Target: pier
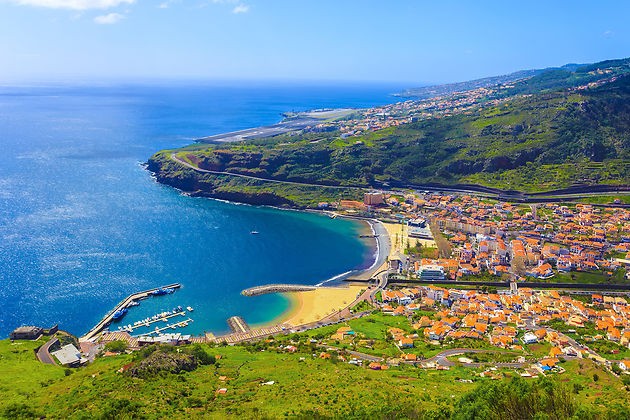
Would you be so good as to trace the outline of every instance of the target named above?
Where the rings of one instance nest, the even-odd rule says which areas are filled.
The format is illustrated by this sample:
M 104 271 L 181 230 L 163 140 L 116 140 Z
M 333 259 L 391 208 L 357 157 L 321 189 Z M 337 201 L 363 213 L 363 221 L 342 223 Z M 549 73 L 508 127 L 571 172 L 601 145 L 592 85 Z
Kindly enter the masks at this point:
M 114 313 L 120 310 L 126 309 L 134 301 L 140 300 L 149 297 L 156 291 L 160 289 L 176 289 L 181 288 L 181 284 L 177 283 L 174 283 L 169 285 L 158 287 L 130 295 L 122 301 L 112 310 L 95 326 L 82 337 L 78 341 L 88 341 L 92 339 L 102 331 L 105 327 L 111 323 Z
M 149 334 L 160 334 L 162 331 L 170 329 L 175 329 L 179 327 L 183 327 L 187 326 L 190 322 L 194 321 L 190 318 L 189 318 L 182 321 L 167 325 L 161 328 L 155 328 L 155 330 L 150 332 Z M 141 334 L 143 335 L 135 336 L 136 337 L 142 336 L 148 334 Z
M 273 335 L 282 334 L 291 331 L 292 326 L 288 324 L 282 324 L 273 326 L 253 329 L 242 333 L 233 333 L 216 337 L 210 337 L 206 336 L 206 342 L 217 343 L 222 343 L 233 344 L 255 340 Z
M 250 327 L 248 325 L 241 317 L 237 316 L 233 316 L 228 319 L 227 322 L 231 330 L 235 333 L 246 333 L 250 331 Z
M 301 285 L 283 284 L 271 284 L 267 285 L 257 286 L 243 290 L 241 294 L 245 296 L 254 296 L 272 293 L 292 292 L 305 291 L 309 291 L 314 290 L 318 287 L 314 286 Z
M 167 322 L 171 318 L 176 316 L 180 316 L 185 317 L 187 313 L 184 311 L 179 312 L 171 313 L 167 315 L 161 316 L 155 319 L 150 319 L 146 322 L 140 321 L 136 323 L 125 326 L 120 326 L 120 330 L 131 332 L 138 328 L 145 327 L 150 327 L 151 324 L 158 322 Z

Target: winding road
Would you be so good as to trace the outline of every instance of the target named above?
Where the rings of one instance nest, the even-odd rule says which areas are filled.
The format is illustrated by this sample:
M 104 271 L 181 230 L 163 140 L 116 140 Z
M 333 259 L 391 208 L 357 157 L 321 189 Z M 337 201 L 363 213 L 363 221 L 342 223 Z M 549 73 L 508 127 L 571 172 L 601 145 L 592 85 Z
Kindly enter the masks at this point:
M 55 336 L 39 348 L 37 352 L 37 357 L 40 362 L 47 364 L 56 365 L 56 363 L 53 358 L 53 357 L 50 353 L 50 347 L 58 343 L 58 340 Z

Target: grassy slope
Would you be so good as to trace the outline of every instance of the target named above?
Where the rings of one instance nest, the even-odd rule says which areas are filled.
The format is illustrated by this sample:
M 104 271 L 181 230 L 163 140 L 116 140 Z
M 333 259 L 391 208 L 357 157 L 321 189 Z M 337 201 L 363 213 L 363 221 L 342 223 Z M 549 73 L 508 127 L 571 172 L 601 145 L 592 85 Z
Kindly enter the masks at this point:
M 155 418 L 192 418 L 261 417 L 280 418 L 287 415 L 315 413 L 343 418 L 377 418 L 391 410 L 400 413 L 411 408 L 432 418 L 438 413 L 447 414 L 452 410 L 461 395 L 475 388 L 479 382 L 489 381 L 476 376 L 480 370 L 456 367 L 448 371 L 422 370 L 406 365 L 385 371 L 374 371 L 312 356 L 322 351 L 302 344 L 297 354 L 277 353 L 274 349 L 280 342 L 271 345 L 221 347 L 207 348 L 209 353 L 221 356 L 218 366 L 203 366 L 194 371 L 181 374 L 166 374 L 145 380 L 118 373 L 118 369 L 133 360 L 132 354 L 98 359 L 88 367 L 75 370 L 67 377 L 63 368 L 43 365 L 36 361 L 32 350 L 43 343 L 20 342 L 13 344 L 5 340 L 0 342 L 0 387 L 3 397 L 0 401 L 0 417 L 22 412 L 28 417 L 45 415 L 50 418 L 131 418 L 132 414 Z M 628 394 L 619 380 L 587 360 L 563 363 L 568 373 L 554 378 L 559 382 L 578 383 L 584 387 L 576 396 L 578 402 L 602 411 L 611 402 L 627 402 Z M 395 325 L 409 330 L 409 324 L 401 318 L 377 315 L 372 323 L 364 319 L 351 323 L 356 332 L 383 342 L 385 328 Z M 327 327 L 300 336 L 303 344 L 312 336 L 329 336 L 336 328 Z M 224 395 L 215 395 L 216 390 L 226 387 L 229 391 Z M 459 378 L 475 380 L 473 384 L 461 382 Z M 274 385 L 262 386 L 265 381 L 275 381 Z M 514 376 L 514 372 L 506 369 L 505 376 Z M 288 343 L 289 337 L 283 337 L 281 342 Z M 597 374 L 598 380 L 593 382 L 593 374 Z
M 544 79 L 527 86 L 526 92 L 538 90 L 536 94 L 516 97 L 499 105 L 481 108 L 471 114 L 423 121 L 345 139 L 338 138 L 338 133 L 325 133 L 279 136 L 275 138 L 214 146 L 196 145 L 178 151 L 179 157 L 206 169 L 234 172 L 263 178 L 333 185 L 370 186 L 386 182 L 396 185 L 431 183 L 472 183 L 502 188 L 529 191 L 541 191 L 567 187 L 573 184 L 616 184 L 627 185 L 630 181 L 630 123 L 630 77 L 623 77 L 616 81 L 587 91 L 541 90 L 544 86 L 554 86 L 553 82 Z M 301 194 L 333 196 L 323 190 L 309 191 L 284 185 L 215 178 L 205 180 L 216 188 L 246 191 L 268 191 L 293 200 Z M 161 160 L 164 176 L 182 177 L 181 168 L 163 162 L 165 153 L 152 159 Z M 576 83 L 572 72 L 569 79 L 556 78 L 556 87 Z M 208 178 L 197 173 L 197 179 Z

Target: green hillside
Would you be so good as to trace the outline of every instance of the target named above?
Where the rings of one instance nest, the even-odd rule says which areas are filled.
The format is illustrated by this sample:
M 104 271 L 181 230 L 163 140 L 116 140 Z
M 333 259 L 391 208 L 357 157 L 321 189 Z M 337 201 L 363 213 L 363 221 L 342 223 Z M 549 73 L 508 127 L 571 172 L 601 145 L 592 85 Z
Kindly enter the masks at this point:
M 170 157 L 173 152 L 182 160 L 202 169 L 242 174 L 264 179 L 291 181 L 310 184 L 367 187 L 397 186 L 401 187 L 431 183 L 448 185 L 464 183 L 529 192 L 547 191 L 578 185 L 630 185 L 630 88 L 630 62 L 626 59 L 573 68 L 549 70 L 517 84 L 511 91 L 510 98 L 495 105 L 482 105 L 468 112 L 442 118 L 434 118 L 384 129 L 359 136 L 343 138 L 337 132 L 282 135 L 273 138 L 215 145 L 195 145 L 175 151 L 163 151 L 153 156 L 148 163 L 160 181 L 191 191 L 200 190 L 210 192 L 234 191 L 271 194 L 288 202 L 301 193 L 300 188 L 251 180 L 237 180 L 198 173 L 172 161 Z M 285 192 L 293 187 L 299 191 Z
M 411 418 L 420 419 L 572 418 L 577 419 L 626 418 L 630 415 L 626 382 L 587 360 L 562 361 L 565 373 L 542 379 L 521 379 L 515 370 L 507 368 L 492 372 L 495 379 L 479 376 L 485 368 L 469 368 L 455 365 L 448 370 L 421 369 L 410 365 L 391 366 L 388 370 L 373 370 L 365 366 L 354 366 L 339 359 L 337 351 L 317 347 L 309 341 L 311 337 L 329 337 L 337 327 L 326 327 L 303 334 L 277 338 L 248 345 L 224 346 L 195 345 L 180 347 L 149 347 L 135 353 L 99 358 L 84 368 L 72 369 L 40 364 L 32 351 L 44 342 L 0 340 L 0 418 L 103 419 L 178 418 L 210 418 L 383 419 Z M 393 345 L 383 340 L 384 332 L 378 316 L 371 325 L 368 318 L 357 321 L 373 327 L 374 331 L 364 330 L 376 343 L 374 348 Z M 292 343 L 297 349 L 295 354 L 282 349 Z M 522 417 L 510 417 L 514 410 L 524 413 Z M 323 350 L 332 356 L 329 360 L 320 357 Z M 393 322 L 408 322 L 397 317 L 388 317 Z

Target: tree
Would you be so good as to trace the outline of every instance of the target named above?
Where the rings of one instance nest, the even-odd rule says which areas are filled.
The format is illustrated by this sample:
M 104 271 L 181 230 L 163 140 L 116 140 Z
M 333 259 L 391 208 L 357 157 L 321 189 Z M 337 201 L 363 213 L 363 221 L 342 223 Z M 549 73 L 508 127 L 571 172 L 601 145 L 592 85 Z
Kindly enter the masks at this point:
M 517 377 L 509 381 L 497 382 L 484 382 L 474 390 L 464 395 L 457 403 L 452 419 L 489 419 L 522 420 L 536 418 L 547 418 L 558 419 L 571 418 L 577 409 L 573 396 L 566 386 L 546 378 L 533 382 L 528 382 L 519 377 Z
M 112 341 L 106 344 L 105 345 L 105 350 L 108 351 L 116 353 L 120 353 L 124 352 L 127 348 L 128 346 L 126 342 L 121 340 L 115 340 L 117 341 Z

